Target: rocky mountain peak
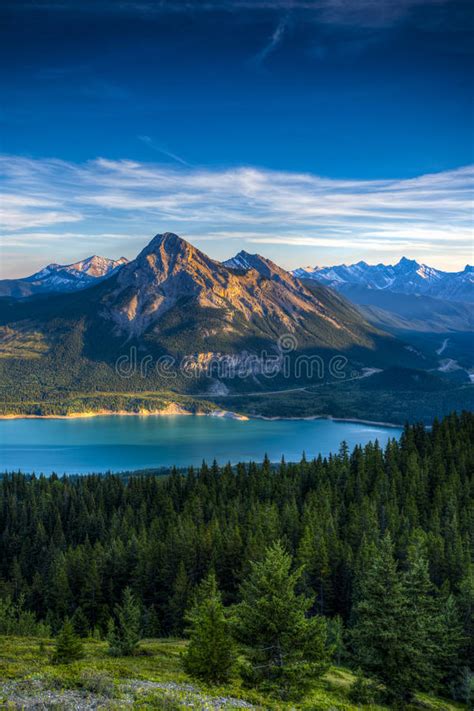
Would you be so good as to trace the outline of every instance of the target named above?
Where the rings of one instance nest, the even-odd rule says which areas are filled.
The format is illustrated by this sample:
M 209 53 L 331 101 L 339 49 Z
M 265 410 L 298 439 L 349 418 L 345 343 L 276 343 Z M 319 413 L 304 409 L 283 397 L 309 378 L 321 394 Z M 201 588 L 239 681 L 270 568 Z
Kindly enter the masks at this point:
M 169 253 L 186 252 L 195 249 L 190 243 L 176 234 L 171 232 L 166 232 L 161 234 L 156 234 L 148 244 L 142 251 L 142 253 L 159 253 L 165 251 Z
M 85 259 L 63 267 L 58 266 L 56 267 L 66 269 L 69 271 L 75 271 L 93 277 L 102 277 L 108 275 L 118 267 L 128 262 L 128 260 L 124 257 L 115 260 L 96 255 L 93 255 Z
M 121 281 L 126 281 L 132 273 L 142 281 L 154 282 L 162 285 L 171 275 L 186 274 L 196 276 L 214 271 L 221 266 L 188 242 L 174 233 L 168 232 L 162 234 L 157 234 L 139 254 L 136 259 L 129 263 L 120 276 Z
M 252 254 L 243 249 L 232 258 L 223 262 L 223 265 L 229 268 L 247 271 L 253 269 L 257 271 L 260 275 L 270 279 L 276 279 L 287 282 L 290 276 L 288 272 L 280 267 L 269 259 L 262 256 L 256 253 Z
M 317 319 L 336 331 L 342 328 L 327 310 L 299 280 L 269 260 L 257 254 L 239 253 L 237 263 L 222 263 L 215 261 L 174 233 L 157 234 L 134 260 L 121 268 L 102 299 L 102 316 L 114 322 L 117 333 L 137 337 L 150 329 L 159 332 L 165 315 L 173 310 L 182 314 L 184 309 L 194 313 L 210 309 L 221 318 L 223 333 L 233 333 L 241 321 L 251 323 L 269 323 L 268 328 L 282 332 L 304 331 L 306 320 Z
M 418 269 L 420 265 L 419 265 L 417 261 L 412 259 L 409 259 L 403 256 L 399 261 L 397 265 L 395 266 L 401 267 L 405 269 Z

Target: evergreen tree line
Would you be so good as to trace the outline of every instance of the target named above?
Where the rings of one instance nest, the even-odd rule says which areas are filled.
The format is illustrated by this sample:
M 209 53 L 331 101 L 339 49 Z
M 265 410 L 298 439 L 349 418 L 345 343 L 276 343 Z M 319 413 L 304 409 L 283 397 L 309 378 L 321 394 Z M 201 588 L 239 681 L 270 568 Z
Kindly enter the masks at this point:
M 249 578 L 267 557 L 274 541 L 281 541 L 280 553 L 290 561 L 286 576 L 303 602 L 305 620 L 326 618 L 324 647 L 333 649 L 337 659 L 357 664 L 396 698 L 409 698 L 415 689 L 441 689 L 459 698 L 466 697 L 470 670 L 474 665 L 473 624 L 474 590 L 472 560 L 473 520 L 474 414 L 451 415 L 428 430 L 418 425 L 406 427 L 400 441 L 391 441 L 383 451 L 376 442 L 349 452 L 343 443 L 338 455 L 271 468 L 270 463 L 218 467 L 215 463 L 184 475 L 174 472 L 167 478 L 104 476 L 36 478 L 13 473 L 0 480 L 0 597 L 12 606 L 18 603 L 57 632 L 67 618 L 79 635 L 93 633 L 111 638 L 127 586 L 139 609 L 141 636 L 191 634 L 197 634 L 190 622 L 201 585 L 214 574 L 217 598 L 232 629 L 231 636 L 248 647 L 254 630 L 248 639 L 231 611 L 239 609 L 242 620 Z M 320 632 L 295 666 L 321 664 L 310 661 Z M 255 673 L 249 652 L 249 676 Z

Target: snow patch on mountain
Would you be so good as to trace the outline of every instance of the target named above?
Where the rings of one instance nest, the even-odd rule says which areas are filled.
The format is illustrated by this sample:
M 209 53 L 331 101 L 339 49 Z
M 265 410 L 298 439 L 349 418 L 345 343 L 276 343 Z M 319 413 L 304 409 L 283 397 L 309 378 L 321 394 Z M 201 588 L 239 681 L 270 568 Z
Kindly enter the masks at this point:
M 63 292 L 69 292 L 83 289 L 93 285 L 99 281 L 111 276 L 129 261 L 124 256 L 116 260 L 94 255 L 83 260 L 64 265 L 56 263 L 52 263 L 30 276 L 21 279 L 5 280 L 0 280 L 0 296 L 24 297 L 42 293 Z

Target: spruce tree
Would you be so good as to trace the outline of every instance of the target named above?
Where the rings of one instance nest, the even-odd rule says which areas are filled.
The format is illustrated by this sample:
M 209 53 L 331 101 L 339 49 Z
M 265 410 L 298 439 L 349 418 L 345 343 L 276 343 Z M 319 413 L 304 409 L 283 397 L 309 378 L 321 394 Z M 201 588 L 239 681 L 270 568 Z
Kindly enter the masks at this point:
M 56 644 L 52 659 L 53 663 L 64 664 L 83 658 L 83 649 L 81 640 L 76 635 L 71 621 L 67 617 L 56 639 Z
M 339 665 L 347 652 L 345 644 L 345 632 L 343 620 L 338 614 L 334 618 L 327 618 L 327 646 L 332 650 L 335 662 Z
M 80 638 L 86 638 L 90 631 L 90 627 L 89 622 L 83 611 L 81 607 L 77 607 L 73 615 L 71 620 L 73 625 L 74 630 Z
M 466 665 L 474 670 L 474 566 L 469 564 L 465 575 L 460 585 L 460 592 L 458 602 L 460 617 L 463 628 L 464 640 L 464 650 Z
M 356 661 L 366 674 L 385 685 L 389 702 L 402 705 L 411 699 L 418 683 L 418 674 L 412 672 L 412 659 L 413 651 L 411 634 L 407 634 L 408 606 L 401 578 L 394 558 L 391 538 L 387 533 L 374 555 L 371 563 L 366 569 L 364 578 L 358 581 L 358 599 L 354 612 L 354 626 L 351 634 Z
M 184 627 L 184 615 L 188 601 L 190 585 L 183 561 L 181 560 L 176 577 L 173 584 L 172 594 L 168 606 L 170 624 L 172 633 L 178 636 L 182 634 Z
M 310 682 L 327 670 L 329 663 L 329 653 L 326 647 L 326 624 L 320 616 L 308 617 L 308 612 L 313 604 L 312 598 L 295 592 L 302 573 L 302 567 L 292 572 L 292 557 L 284 551 L 280 543 L 276 543 L 267 549 L 263 561 L 252 563 L 250 574 L 241 586 L 242 601 L 234 607 L 233 627 L 236 637 L 242 645 L 247 664 L 244 668 L 244 676 L 249 683 L 274 692 L 282 698 L 296 698 L 304 695 Z
M 468 668 L 467 659 L 464 654 L 467 640 L 464 635 L 458 607 L 455 599 L 451 594 L 439 601 L 438 612 L 434 631 L 436 646 L 435 668 L 437 675 L 438 688 L 442 692 L 448 690 L 453 699 L 467 702 L 469 699 L 465 681 Z
M 197 591 L 193 605 L 184 618 L 188 626 L 189 643 L 187 649 L 182 658 L 184 670 L 190 675 L 201 679 L 209 683 L 220 683 L 228 680 L 235 659 L 233 642 L 229 630 L 229 625 L 222 602 L 221 594 L 218 589 L 215 574 L 211 573 L 201 584 Z
M 108 626 L 109 653 L 113 656 L 131 656 L 136 652 L 140 639 L 140 627 L 141 613 L 139 604 L 136 601 L 131 589 L 128 587 L 123 591 L 122 603 L 115 606 L 115 621 L 111 619 Z
M 434 589 L 429 576 L 428 563 L 422 552 L 422 542 L 420 538 L 409 548 L 408 561 L 408 568 L 402 580 L 407 605 L 406 610 L 404 632 L 404 642 L 406 650 L 410 657 L 411 680 L 414 687 L 425 690 L 433 690 L 436 685 L 436 661 L 439 651 L 436 641 L 437 617 L 436 602 L 434 595 Z

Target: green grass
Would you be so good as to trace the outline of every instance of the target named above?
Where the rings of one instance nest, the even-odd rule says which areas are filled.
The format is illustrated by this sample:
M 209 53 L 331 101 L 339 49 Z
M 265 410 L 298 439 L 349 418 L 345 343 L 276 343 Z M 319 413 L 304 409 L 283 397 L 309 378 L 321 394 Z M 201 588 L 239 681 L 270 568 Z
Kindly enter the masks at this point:
M 98 695 L 102 700 L 103 708 L 115 709 L 130 708 L 176 709 L 185 708 L 184 704 L 192 702 L 200 709 L 214 708 L 211 700 L 223 696 L 247 700 L 257 708 L 270 710 L 301 709 L 305 711 L 349 711 L 358 709 L 381 711 L 387 707 L 374 705 L 358 706 L 349 701 L 349 689 L 355 677 L 347 668 L 334 667 L 320 680 L 316 682 L 311 693 L 299 704 L 281 702 L 242 687 L 239 680 L 235 679 L 224 687 L 208 687 L 189 678 L 181 669 L 180 656 L 187 643 L 177 639 L 146 640 L 141 643 L 139 656 L 123 658 L 113 658 L 108 655 L 106 642 L 87 640 L 84 644 L 85 656 L 82 660 L 66 665 L 53 665 L 50 660 L 54 641 L 15 637 L 0 637 L 0 708 L 7 708 L 12 699 L 12 688 L 27 689 L 27 693 L 34 693 L 34 688 L 52 689 L 57 694 L 65 694 L 76 689 L 83 695 Z M 415 708 L 431 711 L 453 711 L 464 707 L 454 703 L 421 694 Z M 178 686 L 172 689 L 153 688 L 150 683 L 172 683 Z M 194 689 L 186 688 L 191 684 Z M 133 682 L 134 690 L 129 686 Z
M 50 345 L 44 335 L 40 331 L 27 328 L 14 328 L 7 325 L 0 327 L 0 358 L 38 358 L 47 353 L 49 349 Z

